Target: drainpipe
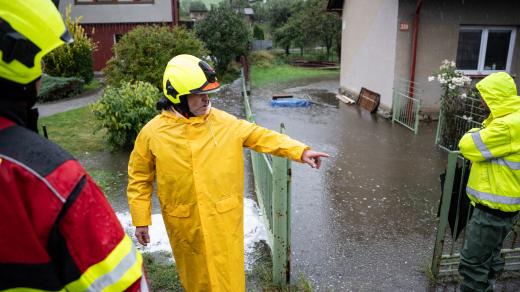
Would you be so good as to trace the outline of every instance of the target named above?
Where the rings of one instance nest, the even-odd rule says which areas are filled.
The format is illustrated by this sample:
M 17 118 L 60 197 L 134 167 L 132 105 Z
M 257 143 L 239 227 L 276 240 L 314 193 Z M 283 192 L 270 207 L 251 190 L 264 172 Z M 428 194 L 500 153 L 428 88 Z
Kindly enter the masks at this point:
M 419 16 L 422 4 L 422 0 L 417 0 L 413 23 L 412 47 L 411 58 L 410 75 L 409 80 L 410 78 L 409 89 L 409 95 L 412 99 L 414 96 L 414 92 L 415 70 L 416 65 L 417 47 L 419 27 Z
M 179 4 L 179 0 L 171 0 L 172 22 L 172 26 L 178 26 L 179 24 L 179 11 L 180 7 Z

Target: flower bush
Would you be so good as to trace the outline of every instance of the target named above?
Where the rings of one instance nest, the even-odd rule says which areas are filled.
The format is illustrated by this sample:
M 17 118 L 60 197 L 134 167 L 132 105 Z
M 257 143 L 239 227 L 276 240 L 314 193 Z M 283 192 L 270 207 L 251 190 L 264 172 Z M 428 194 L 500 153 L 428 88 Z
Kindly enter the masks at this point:
M 479 114 L 481 113 L 477 96 L 477 91 L 471 87 L 472 79 L 456 68 L 455 61 L 444 60 L 435 75 L 428 78 L 428 81 L 438 81 L 441 87 L 442 92 L 441 97 L 441 110 L 439 118 L 440 136 L 437 142 L 441 145 L 451 150 L 456 150 L 458 147 L 458 142 L 461 137 L 467 130 L 475 125 L 475 123 L 481 122 L 480 115 L 473 116 L 476 108 Z
M 464 75 L 462 71 L 456 69 L 456 65 L 454 61 L 444 60 L 442 63 L 436 76 L 430 76 L 427 80 L 431 82 L 435 80 L 439 82 L 443 91 L 443 101 L 446 101 L 446 99 L 459 97 L 463 99 L 467 96 L 467 92 L 471 83 L 472 79 L 469 77 Z

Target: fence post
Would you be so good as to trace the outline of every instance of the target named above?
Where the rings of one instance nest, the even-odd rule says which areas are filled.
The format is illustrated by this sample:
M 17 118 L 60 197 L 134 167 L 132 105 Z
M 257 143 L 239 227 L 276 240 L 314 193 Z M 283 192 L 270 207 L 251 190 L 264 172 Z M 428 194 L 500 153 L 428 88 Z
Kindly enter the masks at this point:
M 273 249 L 272 253 L 273 261 L 273 280 L 275 285 L 282 287 L 286 286 L 290 277 L 290 264 L 289 260 L 290 252 L 289 240 L 290 232 L 289 227 L 290 221 L 288 209 L 289 205 L 288 204 L 290 199 L 289 186 L 288 163 L 286 158 L 276 157 L 273 156 L 272 162 L 273 170 Z M 284 127 L 282 123 L 282 133 Z
M 416 108 L 414 108 L 415 121 L 414 126 L 414 132 L 416 136 L 418 134 L 419 124 L 419 110 L 421 106 L 421 101 L 422 100 L 418 99 L 417 100 Z
M 440 219 L 437 231 L 436 239 L 434 249 L 431 269 L 432 273 L 435 278 L 439 275 L 440 265 L 442 257 L 443 248 L 446 229 L 448 224 L 448 218 L 450 206 L 456 167 L 457 167 L 458 151 L 451 151 L 448 156 L 448 164 L 444 184 L 444 188 L 442 194 L 442 203 L 440 213 Z

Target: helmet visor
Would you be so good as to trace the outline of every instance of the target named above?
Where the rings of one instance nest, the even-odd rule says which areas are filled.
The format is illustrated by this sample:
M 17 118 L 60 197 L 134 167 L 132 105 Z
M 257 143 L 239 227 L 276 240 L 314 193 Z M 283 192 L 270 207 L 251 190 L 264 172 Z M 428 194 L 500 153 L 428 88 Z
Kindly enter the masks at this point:
M 195 94 L 206 94 L 215 93 L 219 91 L 220 89 L 220 85 L 219 83 L 215 81 L 216 82 L 206 82 L 199 88 L 192 90 L 190 90 L 190 93 Z

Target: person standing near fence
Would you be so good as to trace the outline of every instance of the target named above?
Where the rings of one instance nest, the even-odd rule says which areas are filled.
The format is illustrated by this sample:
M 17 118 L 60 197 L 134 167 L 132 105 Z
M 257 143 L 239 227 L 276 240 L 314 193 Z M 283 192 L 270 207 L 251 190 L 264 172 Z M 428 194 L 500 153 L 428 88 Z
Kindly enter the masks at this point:
M 500 254 L 504 239 L 511 230 L 520 207 L 520 101 L 514 81 L 506 72 L 491 74 L 476 84 L 485 105 L 490 109 L 491 115 L 484 121 L 482 129 L 472 129 L 461 138 L 459 146 L 462 155 L 472 161 L 472 165 L 469 179 L 466 190 L 467 194 L 475 208 L 467 228 L 466 237 L 462 251 L 459 267 L 459 272 L 463 279 L 461 286 L 461 291 L 492 291 L 496 277 L 504 268 L 504 260 Z
M 212 107 L 208 95 L 218 90 L 220 86 L 216 79 L 216 73 L 207 63 L 191 55 L 179 55 L 169 61 L 163 75 L 163 98 L 160 104 L 163 111 L 143 127 L 136 140 L 128 165 L 128 197 L 130 210 L 138 241 L 144 245 L 150 242 L 148 227 L 151 223 L 151 200 L 154 178 L 157 184 L 157 193 L 181 283 L 187 291 L 245 291 L 243 215 L 244 167 L 243 146 L 257 151 L 286 157 L 299 162 L 305 162 L 315 169 L 320 167 L 322 157 L 328 157 L 325 153 L 312 151 L 308 146 L 287 136 L 235 117 Z

